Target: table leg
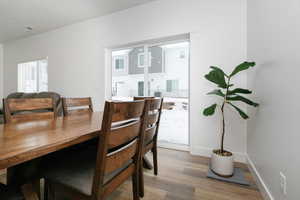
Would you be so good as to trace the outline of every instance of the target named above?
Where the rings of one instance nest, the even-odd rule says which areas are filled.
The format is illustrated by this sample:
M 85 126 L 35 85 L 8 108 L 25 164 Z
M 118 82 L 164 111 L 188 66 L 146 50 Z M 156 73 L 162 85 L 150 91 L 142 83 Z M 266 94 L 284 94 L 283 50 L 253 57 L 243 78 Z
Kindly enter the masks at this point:
M 151 170 L 153 167 L 151 163 L 147 158 L 145 155 L 143 158 L 143 167 L 147 169 Z

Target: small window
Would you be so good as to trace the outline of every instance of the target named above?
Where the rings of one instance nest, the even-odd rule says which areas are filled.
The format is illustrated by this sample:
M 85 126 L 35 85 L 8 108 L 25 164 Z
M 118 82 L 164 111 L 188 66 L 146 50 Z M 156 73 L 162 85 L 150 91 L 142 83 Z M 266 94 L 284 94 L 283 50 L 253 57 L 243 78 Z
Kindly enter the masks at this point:
M 124 59 L 120 58 L 119 58 L 115 60 L 115 69 L 118 70 L 124 70 Z
M 18 64 L 18 91 L 20 92 L 24 92 L 28 93 L 33 92 L 37 92 L 48 91 L 48 69 L 47 71 L 48 65 L 48 61 L 49 60 L 45 59 L 43 60 L 39 60 L 23 63 Z
M 127 61 L 128 63 L 127 55 L 116 55 L 118 56 L 113 56 L 113 66 L 115 71 L 120 72 L 125 71 L 127 67 Z
M 169 92 L 174 92 L 178 90 L 179 80 L 167 80 L 167 84 L 166 82 L 167 86 L 166 91 Z
M 179 56 L 180 59 L 185 59 L 186 57 L 185 51 L 181 50 L 183 51 L 180 51 Z
M 145 53 L 139 53 L 138 56 L 138 67 L 143 68 L 145 67 L 146 62 Z M 148 63 L 148 67 L 151 67 L 152 55 L 150 51 L 148 54 L 148 60 L 149 58 Z

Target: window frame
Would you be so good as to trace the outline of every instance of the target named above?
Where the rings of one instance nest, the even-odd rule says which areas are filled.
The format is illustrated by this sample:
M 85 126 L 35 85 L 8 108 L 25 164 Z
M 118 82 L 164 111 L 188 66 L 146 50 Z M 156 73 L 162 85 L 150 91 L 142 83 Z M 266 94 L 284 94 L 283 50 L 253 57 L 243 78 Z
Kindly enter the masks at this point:
M 146 59 L 146 56 L 144 52 L 139 53 L 137 55 L 138 59 L 136 60 L 138 60 L 137 67 L 140 68 L 145 68 L 146 62 L 145 63 Z M 148 67 L 151 67 L 152 61 L 152 53 L 150 50 L 148 53 Z M 141 58 L 139 57 L 144 56 L 144 62 L 142 66 L 141 62 Z
M 27 61 L 18 63 L 17 65 L 18 75 L 17 83 L 18 85 L 18 92 L 31 93 L 44 92 L 48 91 L 49 82 L 48 75 L 48 67 L 49 63 L 48 61 L 48 57 L 46 58 L 42 58 L 40 59 Z M 23 75 L 24 72 L 22 68 L 20 67 L 25 67 L 21 65 L 27 64 L 29 63 L 36 63 L 36 76 L 35 74 L 36 78 L 37 79 L 33 80 L 35 82 L 36 90 L 33 90 L 28 92 L 26 89 L 24 91 L 24 83 L 25 81 Z M 40 73 L 40 67 L 41 67 L 40 63 L 42 62 L 45 61 L 46 63 L 47 82 L 47 89 L 45 90 L 40 90 L 41 86 L 41 82 L 40 77 L 41 77 Z

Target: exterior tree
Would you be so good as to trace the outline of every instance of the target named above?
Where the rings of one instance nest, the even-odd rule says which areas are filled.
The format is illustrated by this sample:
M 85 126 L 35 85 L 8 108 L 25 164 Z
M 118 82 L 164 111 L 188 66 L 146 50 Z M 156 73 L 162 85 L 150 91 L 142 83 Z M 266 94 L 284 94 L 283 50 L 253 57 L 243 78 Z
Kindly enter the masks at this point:
M 225 105 L 229 105 L 233 107 L 239 114 L 243 119 L 249 119 L 248 115 L 241 109 L 236 105 L 234 105 L 234 102 L 242 102 L 247 104 L 251 106 L 257 107 L 259 104 L 252 101 L 245 97 L 239 94 L 247 95 L 253 93 L 250 90 L 241 88 L 233 88 L 234 85 L 230 82 L 233 77 L 240 72 L 248 69 L 255 66 L 255 62 L 243 62 L 234 69 L 231 74 L 228 75 L 221 69 L 219 67 L 211 66 L 211 71 L 204 77 L 209 81 L 217 85 L 218 88 L 206 94 L 215 95 L 223 99 L 220 105 L 216 103 L 204 109 L 203 114 L 206 116 L 210 116 L 214 114 L 217 107 L 220 107 L 222 120 L 222 125 L 220 154 L 225 154 L 224 148 L 225 126 L 225 120 L 224 109 Z

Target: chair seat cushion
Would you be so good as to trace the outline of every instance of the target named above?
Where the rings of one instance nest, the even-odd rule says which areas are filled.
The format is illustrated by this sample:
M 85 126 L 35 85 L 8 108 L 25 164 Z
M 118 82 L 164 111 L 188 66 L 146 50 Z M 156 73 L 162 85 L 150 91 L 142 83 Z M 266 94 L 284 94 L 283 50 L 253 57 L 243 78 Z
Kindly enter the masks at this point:
M 20 190 L 17 189 L 12 187 L 9 187 L 0 183 L 0 199 L 3 200 L 24 200 L 24 198 Z
M 50 181 L 56 183 L 61 184 L 79 192 L 85 195 L 91 195 L 94 173 L 95 175 L 96 155 L 96 150 L 91 150 L 74 153 L 70 153 L 68 156 L 64 153 L 64 157 L 54 158 L 50 159 L 52 164 L 48 165 L 45 175 L 45 178 Z M 105 184 L 109 181 L 132 163 L 132 161 L 128 161 L 130 162 L 125 163 L 123 167 L 105 176 Z

